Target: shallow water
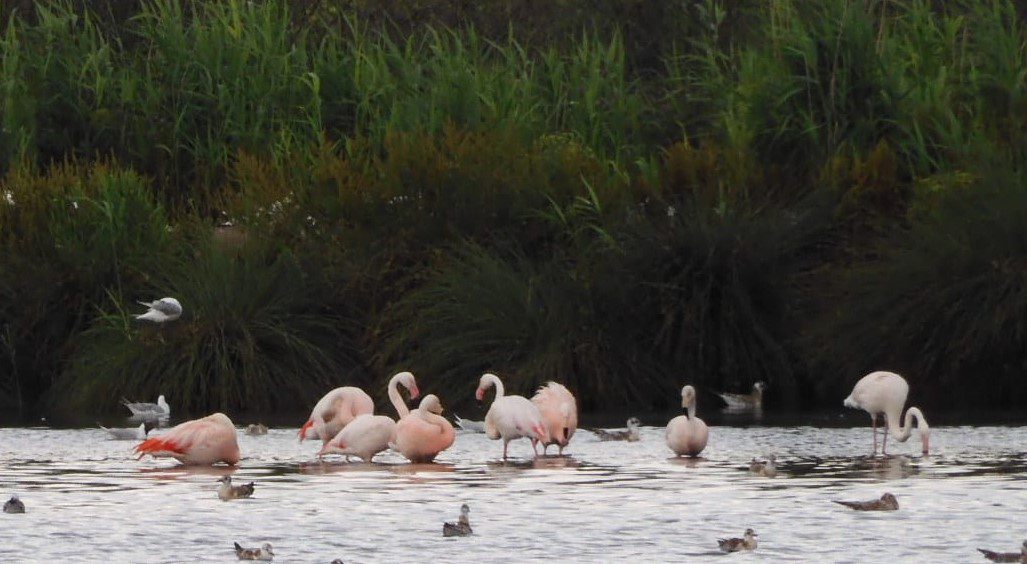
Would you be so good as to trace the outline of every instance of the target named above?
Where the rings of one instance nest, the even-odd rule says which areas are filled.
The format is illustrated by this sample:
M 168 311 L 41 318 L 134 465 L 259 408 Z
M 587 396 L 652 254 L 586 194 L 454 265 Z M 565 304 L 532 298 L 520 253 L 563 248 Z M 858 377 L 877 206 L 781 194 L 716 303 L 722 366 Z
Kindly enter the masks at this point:
M 433 465 L 410 465 L 389 451 L 372 464 L 315 461 L 316 444 L 296 442 L 296 428 L 273 429 L 264 437 L 238 436 L 244 457 L 238 468 L 180 468 L 168 459 L 136 461 L 129 455 L 134 442 L 111 441 L 98 429 L 0 428 L 0 498 L 17 492 L 28 507 L 25 515 L 0 514 L 0 561 L 234 562 L 233 540 L 250 547 L 271 541 L 278 562 L 344 562 L 647 561 L 721 561 L 725 558 L 768 561 L 982 561 L 975 547 L 1015 551 L 1027 534 L 1020 521 L 1027 498 L 1027 427 L 934 427 L 930 457 L 920 457 L 917 436 L 905 444 L 889 442 L 890 458 L 870 458 L 870 428 L 752 427 L 716 426 L 701 460 L 670 459 L 659 427 L 644 427 L 640 443 L 598 442 L 589 431 L 580 430 L 563 456 L 532 460 L 526 440 L 511 444 L 511 462 L 500 461 L 501 445 L 480 434 L 458 434 L 455 445 Z M 897 495 L 900 511 L 863 514 L 829 502 L 833 499 L 872 499 L 887 491 Z M 216 478 L 223 473 L 257 484 L 254 498 L 223 503 L 216 498 Z M 760 534 L 759 548 L 752 554 L 719 555 L 716 538 L 739 535 L 749 526 Z M 442 521 L 455 519 L 462 502 L 470 504 L 473 537 L 443 539 Z M 749 458 L 774 453 L 779 457 L 778 478 L 755 478 L 746 472 Z

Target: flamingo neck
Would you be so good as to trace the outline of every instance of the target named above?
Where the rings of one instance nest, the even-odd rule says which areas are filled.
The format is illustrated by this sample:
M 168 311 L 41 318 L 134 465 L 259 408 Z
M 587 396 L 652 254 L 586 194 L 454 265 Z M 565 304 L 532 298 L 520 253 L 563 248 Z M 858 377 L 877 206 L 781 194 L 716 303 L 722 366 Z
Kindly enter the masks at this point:
M 388 396 L 400 419 L 406 416 L 411 412 L 403 400 L 397 387 L 399 382 L 399 374 L 390 379 L 388 386 Z
M 503 384 L 500 379 L 496 376 L 492 374 L 487 374 L 486 381 L 492 385 L 495 389 L 495 398 L 503 397 L 505 393 L 505 389 Z
M 426 422 L 439 428 L 440 432 L 445 432 L 445 426 L 449 422 L 444 418 L 437 414 L 424 409 L 419 408 L 418 410 L 421 418 Z
M 916 419 L 916 426 L 920 433 L 924 434 L 929 431 L 929 427 L 920 409 L 916 407 L 911 407 L 906 411 L 902 426 L 900 427 L 898 422 L 900 418 L 898 413 L 887 413 L 887 423 L 890 433 L 895 440 L 902 442 L 908 440 L 911 435 L 913 427 L 913 420 Z
M 687 416 L 689 420 L 695 419 L 696 415 L 696 406 L 694 401 L 688 405 L 686 409 L 687 409 Z

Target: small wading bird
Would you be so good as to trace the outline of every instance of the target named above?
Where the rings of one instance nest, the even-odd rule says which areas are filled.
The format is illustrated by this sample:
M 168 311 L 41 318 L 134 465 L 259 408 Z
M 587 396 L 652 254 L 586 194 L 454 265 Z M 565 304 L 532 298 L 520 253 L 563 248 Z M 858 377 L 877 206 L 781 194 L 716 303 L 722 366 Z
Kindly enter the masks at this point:
M 130 410 L 133 418 L 141 418 L 147 420 L 156 420 L 170 417 L 170 406 L 166 401 L 164 395 L 159 395 L 156 403 L 138 402 L 130 402 L 126 399 L 122 398 L 122 404 Z
M 193 465 L 209 465 L 221 462 L 234 465 L 239 461 L 240 457 L 236 430 L 230 419 L 222 413 L 216 413 L 203 418 L 184 422 L 162 435 L 145 440 L 134 449 L 141 459 L 146 453 L 154 457 L 172 457 L 184 464 Z
M 884 437 L 881 453 L 886 454 L 887 437 L 890 433 L 896 441 L 904 442 L 911 436 L 913 420 L 915 417 L 922 444 L 922 454 L 929 455 L 929 445 L 930 429 L 920 409 L 912 406 L 906 412 L 904 422 L 900 428 L 899 423 L 909 390 L 907 381 L 896 373 L 880 371 L 870 373 L 858 381 L 849 395 L 842 404 L 847 407 L 861 409 L 871 414 L 873 438 L 874 456 L 877 451 L 877 418 L 880 413 L 884 415 L 887 428 L 884 432 Z
M 181 315 L 183 311 L 181 305 L 177 299 L 170 297 L 166 297 L 161 299 L 150 302 L 139 301 L 138 303 L 149 308 L 146 312 L 135 316 L 137 320 L 154 322 L 159 324 L 178 319 Z
M 631 417 L 626 422 L 626 430 L 620 431 L 612 431 L 600 429 L 591 429 L 600 441 L 623 441 L 634 442 L 640 439 L 639 429 L 640 425 L 640 420 L 635 417 Z
M 218 489 L 218 497 L 223 501 L 238 499 L 248 498 L 252 496 L 255 489 L 254 482 L 237 486 L 233 486 L 231 476 L 225 476 L 217 481 L 221 484 Z
M 462 430 L 472 432 L 484 433 L 485 431 L 484 421 L 476 421 L 462 418 L 458 415 L 454 414 L 455 424 Z
M 469 507 L 466 503 L 461 506 L 460 516 L 457 523 L 445 522 L 443 526 L 443 537 L 462 536 L 467 536 L 473 532 L 469 523 Z
M 265 543 L 259 548 L 244 548 L 236 542 L 234 546 L 236 554 L 239 560 L 269 561 L 273 560 L 274 554 L 272 546 L 270 543 Z
M 993 562 L 1004 562 L 1011 563 L 1016 562 L 1027 563 L 1027 539 L 1022 544 L 1020 553 L 1002 553 L 980 548 L 976 549 L 980 552 L 989 560 Z
M 538 455 L 536 445 L 540 442 L 549 442 L 549 436 L 537 406 L 522 396 L 513 395 L 509 396 L 504 395 L 504 387 L 500 379 L 494 374 L 486 373 L 481 376 L 476 393 L 476 399 L 481 402 L 488 387 L 495 387 L 496 394 L 485 418 L 486 435 L 493 440 L 503 439 L 503 460 L 507 459 L 509 442 L 519 438 L 530 438 L 534 454 Z
M 681 415 L 674 418 L 669 422 L 666 428 L 666 445 L 678 456 L 697 456 L 705 447 L 708 441 L 708 428 L 704 422 L 695 416 L 696 406 L 696 395 L 695 390 L 691 385 L 687 385 L 682 388 L 681 394 L 682 400 L 682 407 L 687 409 L 687 415 Z
M 751 394 L 716 393 L 727 403 L 725 410 L 737 410 L 762 409 L 762 404 L 763 392 L 765 388 L 765 383 L 761 381 L 754 383 Z
M 395 434 L 396 422 L 388 416 L 365 413 L 355 417 L 324 444 L 317 456 L 322 457 L 326 454 L 340 454 L 347 457 L 356 456 L 366 462 L 370 462 L 374 455 L 387 449 Z M 398 390 L 398 385 L 402 384 L 409 392 L 413 400 L 419 394 L 413 373 L 402 372 L 393 376 L 388 383 L 388 396 L 401 419 L 410 412 Z
M 153 428 L 153 424 L 149 421 L 145 421 L 138 426 L 140 427 L 126 428 L 107 428 L 101 425 L 98 425 L 100 429 L 107 432 L 111 440 L 144 440 L 148 432 Z
M 738 538 L 718 539 L 718 545 L 721 551 L 726 553 L 744 551 L 751 551 L 757 549 L 757 540 L 758 534 L 751 528 L 747 528 L 742 538 Z
M 15 495 L 3 504 L 3 512 L 10 514 L 25 513 L 25 507 L 22 501 Z
M 259 436 L 266 435 L 268 431 L 267 425 L 259 424 L 251 424 L 246 427 L 245 434 L 253 436 Z
M 309 418 L 300 429 L 299 436 L 300 441 L 316 437 L 321 439 L 323 444 L 327 444 L 331 439 L 349 423 L 359 415 L 373 413 L 374 405 L 369 395 L 360 388 L 349 386 L 335 388 L 323 396 L 314 407 Z
M 428 394 L 423 398 L 418 407 L 396 423 L 392 439 L 389 446 L 410 461 L 416 463 L 428 463 L 433 461 L 437 455 L 451 446 L 455 439 L 455 432 L 450 422 L 440 415 L 443 411 L 440 400 L 433 394 Z
M 543 455 L 550 445 L 558 445 L 558 454 L 562 456 L 562 452 L 576 431 L 578 415 L 575 398 L 565 386 L 554 382 L 549 382 L 538 390 L 531 400 L 539 410 L 548 433 L 549 439 L 543 443 Z
M 865 511 L 892 511 L 900 509 L 896 497 L 890 493 L 884 493 L 880 499 L 865 501 L 844 501 L 832 500 L 836 503 L 856 510 Z
M 754 457 L 750 463 L 749 470 L 752 473 L 763 477 L 772 478 L 776 476 L 776 455 L 770 455 L 766 461 L 757 461 Z

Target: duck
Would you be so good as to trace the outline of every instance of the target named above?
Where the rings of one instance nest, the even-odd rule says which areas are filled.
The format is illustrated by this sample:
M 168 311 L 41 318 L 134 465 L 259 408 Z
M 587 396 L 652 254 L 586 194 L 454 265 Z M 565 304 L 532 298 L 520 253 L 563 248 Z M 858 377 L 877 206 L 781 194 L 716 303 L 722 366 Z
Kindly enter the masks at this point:
M 879 499 L 868 501 L 844 501 L 832 500 L 836 503 L 856 510 L 865 511 L 891 511 L 898 510 L 899 506 L 896 497 L 890 493 L 884 493 Z
M 993 562 L 1016 562 L 1027 563 L 1027 539 L 1022 544 L 1020 553 L 1002 553 L 980 548 L 976 549 L 980 552 L 989 560 Z
M 743 551 L 751 551 L 757 549 L 757 540 L 758 534 L 751 528 L 747 528 L 742 538 L 736 538 L 718 539 L 718 545 L 721 551 L 727 553 Z
M 150 420 L 140 423 L 139 427 L 125 428 L 107 428 L 101 425 L 97 426 L 102 430 L 107 432 L 111 440 L 144 440 L 149 430 L 153 428 L 153 424 Z
M 626 430 L 609 431 L 601 429 L 591 429 L 600 441 L 622 441 L 635 442 L 640 440 L 639 428 L 640 426 L 640 420 L 636 417 L 631 417 L 626 422 Z
M 739 394 L 720 392 L 716 394 L 722 398 L 726 405 L 725 409 L 732 410 L 753 410 L 762 408 L 762 398 L 765 387 L 765 382 L 759 381 L 753 384 L 752 392 L 748 394 Z
M 462 504 L 460 515 L 458 522 L 454 524 L 449 522 L 444 523 L 443 528 L 443 537 L 462 536 L 471 535 L 472 531 L 469 521 L 469 506 L 466 504 Z
M 458 415 L 454 414 L 454 422 L 461 430 L 470 432 L 485 433 L 485 425 L 484 421 L 471 420 L 462 418 Z
M 25 507 L 23 502 L 19 499 L 17 495 L 13 495 L 8 501 L 4 503 L 3 508 L 4 513 L 12 514 L 25 513 Z
M 237 486 L 232 485 L 232 477 L 226 475 L 217 481 L 222 484 L 218 489 L 218 496 L 222 501 L 226 501 L 234 499 L 240 499 L 252 497 L 255 489 L 254 482 Z
M 273 560 L 274 554 L 272 546 L 270 543 L 265 543 L 259 548 L 244 548 L 235 541 L 234 546 L 236 554 L 239 560 L 269 561 Z
M 759 476 L 768 478 L 772 478 L 776 476 L 776 455 L 770 455 L 766 461 L 757 461 L 754 457 L 750 463 L 749 468 L 750 472 Z
M 251 424 L 246 427 L 245 431 L 245 435 L 258 436 L 266 435 L 268 431 L 268 427 L 265 425 L 259 423 L 257 424 Z

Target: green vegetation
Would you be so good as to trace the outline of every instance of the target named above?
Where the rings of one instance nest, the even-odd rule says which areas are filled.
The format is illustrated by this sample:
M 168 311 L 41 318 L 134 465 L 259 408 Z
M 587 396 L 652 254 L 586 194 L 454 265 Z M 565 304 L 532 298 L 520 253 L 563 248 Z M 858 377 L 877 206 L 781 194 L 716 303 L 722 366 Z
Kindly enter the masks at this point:
M 776 401 L 835 405 L 857 378 L 874 369 L 894 369 L 911 379 L 918 402 L 960 401 L 1016 406 L 1027 392 L 1027 28 L 1012 2 L 810 0 L 719 2 L 500 2 L 155 0 L 141 2 L 64 1 L 7 3 L 0 17 L 0 404 L 29 409 L 112 408 L 119 397 L 165 394 L 185 410 L 301 410 L 330 386 L 354 382 L 377 394 L 390 373 L 408 368 L 450 405 L 466 402 L 482 370 L 496 371 L 520 394 L 551 378 L 569 383 L 585 409 L 671 406 L 681 384 L 740 391 L 764 379 Z M 136 300 L 178 296 L 187 313 L 167 327 L 145 326 L 131 319 Z

